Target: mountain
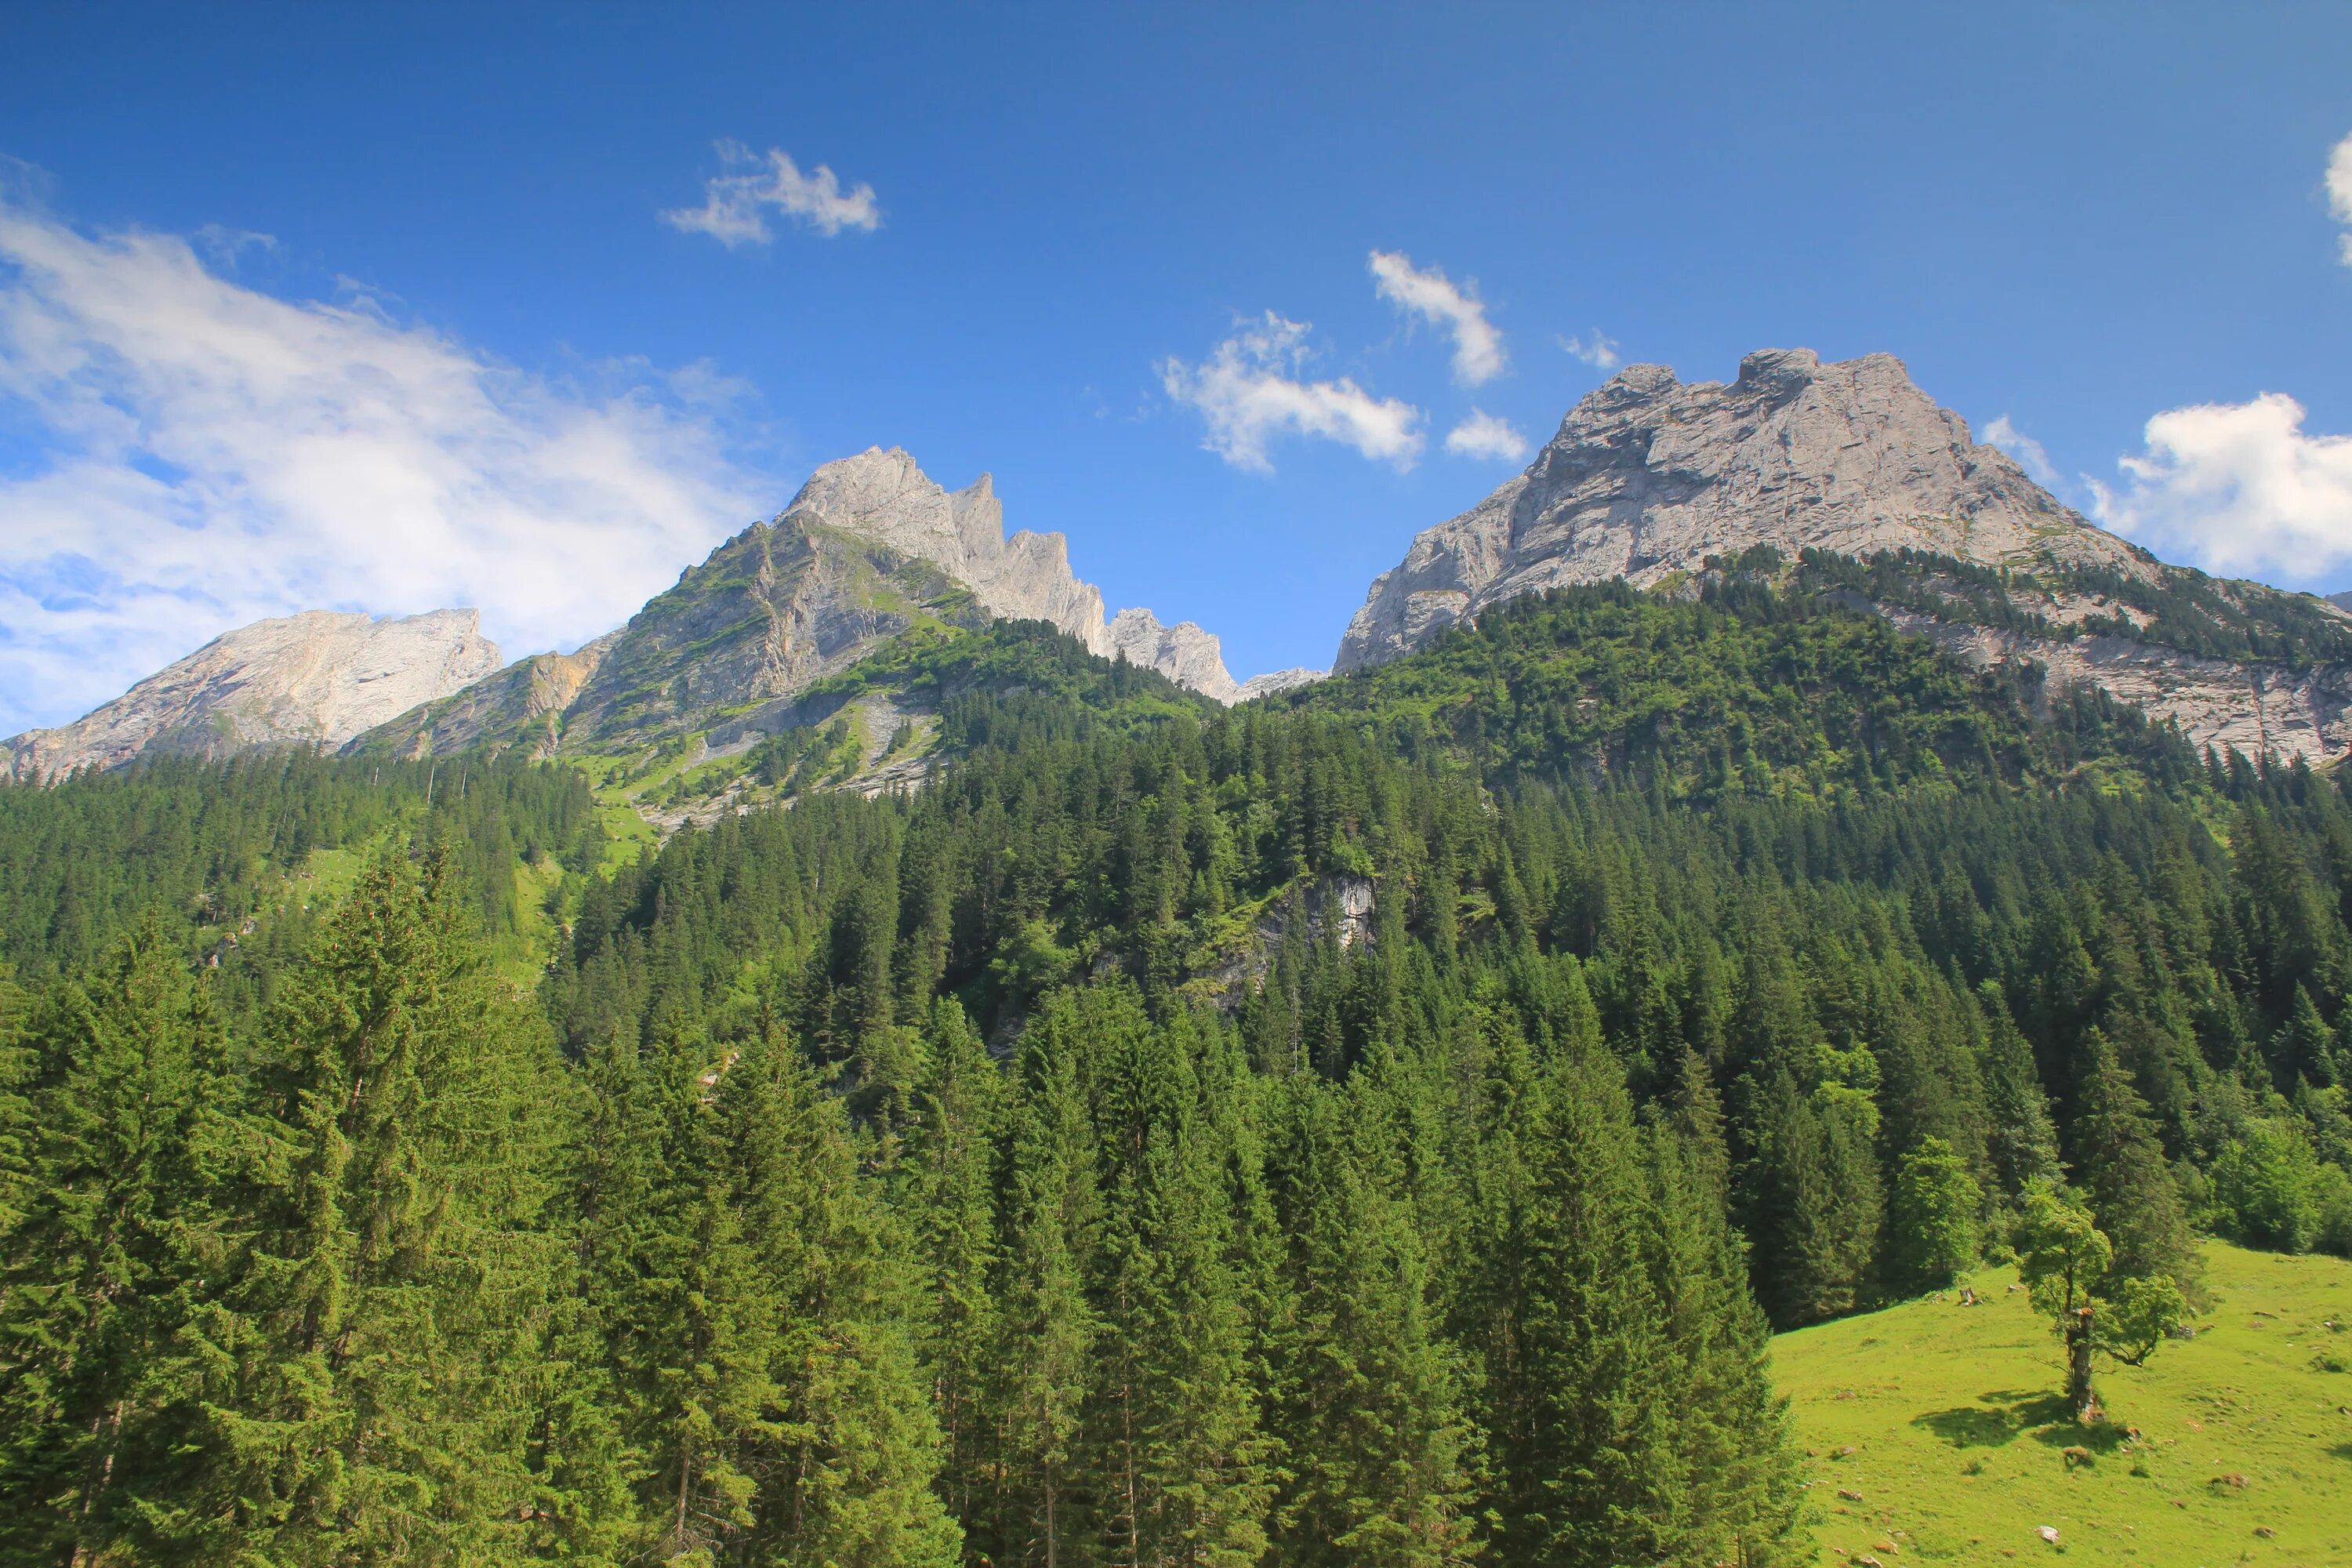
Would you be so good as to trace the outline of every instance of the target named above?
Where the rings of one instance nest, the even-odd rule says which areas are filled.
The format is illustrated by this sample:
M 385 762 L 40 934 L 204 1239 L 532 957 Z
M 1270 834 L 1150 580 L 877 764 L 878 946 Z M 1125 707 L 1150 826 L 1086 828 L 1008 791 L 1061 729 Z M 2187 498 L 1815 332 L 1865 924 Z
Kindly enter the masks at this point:
M 1663 365 L 1631 365 L 1578 404 L 1527 469 L 1465 513 L 1419 534 L 1399 566 L 1377 579 L 1343 637 L 1333 666 L 1339 674 L 1397 658 L 1494 604 L 1548 588 L 1621 578 L 1641 587 L 1681 592 L 1709 563 L 1774 551 L 1792 574 L 1806 567 L 1979 668 L 2033 661 L 2057 688 L 2088 684 L 2179 723 L 2192 741 L 2320 763 L 2352 748 L 2352 615 L 2312 598 L 2172 567 L 2090 522 L 2034 482 L 2007 453 L 1974 441 L 1965 421 L 1918 389 L 1899 360 L 1883 353 L 1825 364 L 1811 350 L 1760 350 L 1743 358 L 1736 381 L 1685 384 Z M 1830 557 L 1871 563 L 1867 584 L 1829 567 Z
M 1164 627 L 1149 609 L 1125 609 L 1107 623 L 1100 591 L 1072 574 L 1064 535 L 1004 531 L 1003 508 L 988 474 L 953 492 L 929 479 L 904 449 L 877 447 L 818 467 L 782 513 L 728 540 L 613 633 L 571 656 L 540 655 L 475 688 L 406 714 L 354 742 L 355 750 L 406 756 L 528 742 L 541 755 L 560 748 L 620 751 L 706 731 L 712 746 L 746 743 L 782 724 L 807 722 L 800 699 L 918 629 L 971 631 L 995 622 L 1043 622 L 1102 658 L 1118 655 L 1225 704 L 1253 694 L 1225 670 L 1217 638 L 1190 621 Z M 1302 671 L 1260 679 L 1260 691 L 1305 679 Z
M 13 777 L 51 776 L 86 766 L 113 768 L 142 755 L 163 753 L 219 757 L 258 747 L 310 744 L 332 749 L 415 707 L 467 687 L 499 668 L 499 649 L 479 634 L 477 610 L 446 609 L 404 618 L 374 618 L 364 614 L 316 611 L 261 621 L 225 634 L 71 724 L 21 734 L 6 742 Z
M 1185 686 L 1228 705 L 1239 700 L 1242 688 L 1234 681 L 1223 661 L 1220 639 L 1189 620 L 1167 627 L 1147 608 L 1131 608 L 1120 610 L 1107 627 L 1112 647 L 1132 664 L 1158 670 Z
M 551 755 L 561 744 L 565 714 L 618 637 L 617 631 L 592 640 L 572 654 L 544 653 L 523 658 L 454 693 L 415 707 L 352 740 L 345 749 L 355 753 L 419 757 L 474 749 L 499 752 L 520 746 L 534 756 Z

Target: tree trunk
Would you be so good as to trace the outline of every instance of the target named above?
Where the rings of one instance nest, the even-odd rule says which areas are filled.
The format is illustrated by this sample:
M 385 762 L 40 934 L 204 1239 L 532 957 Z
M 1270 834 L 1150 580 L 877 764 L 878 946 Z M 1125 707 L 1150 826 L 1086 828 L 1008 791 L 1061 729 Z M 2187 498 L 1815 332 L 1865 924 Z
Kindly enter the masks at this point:
M 2067 1400 L 2078 1421 L 2086 1426 L 2096 1421 L 2101 1414 L 2092 1384 L 2093 1309 L 2087 1305 L 2077 1310 L 2068 1320 L 2065 1337 L 2068 1358 Z

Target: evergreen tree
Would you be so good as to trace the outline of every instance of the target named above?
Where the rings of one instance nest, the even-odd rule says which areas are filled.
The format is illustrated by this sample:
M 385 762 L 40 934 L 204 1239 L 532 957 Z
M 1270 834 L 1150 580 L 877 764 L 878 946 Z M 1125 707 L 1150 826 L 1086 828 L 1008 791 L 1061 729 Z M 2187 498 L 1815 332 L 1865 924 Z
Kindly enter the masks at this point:
M 992 1290 L 1001 1258 L 996 1234 L 999 1142 L 1008 1113 L 1006 1085 L 959 1004 L 949 999 L 937 1004 L 929 1034 L 929 1072 L 914 1100 L 908 1133 L 901 1200 L 921 1264 L 923 1294 L 929 1304 L 919 1344 L 945 1445 L 940 1485 L 950 1510 L 969 1531 L 985 1527 L 997 1444 L 989 1397 L 1002 1337 Z
M 2086 1058 L 2079 1113 L 2074 1130 L 2076 1171 L 2101 1226 L 2114 1243 L 2114 1271 L 2122 1278 L 2168 1277 L 2187 1286 L 2195 1278 L 2195 1254 L 2183 1204 L 2144 1102 L 2103 1032 L 2093 1028 L 2085 1037 Z
M 1472 1511 L 1478 1440 L 1466 1417 L 1461 1367 L 1429 1318 L 1427 1269 L 1418 1232 L 1379 1152 L 1351 1149 L 1343 1128 L 1378 1121 L 1361 1115 L 1364 1089 L 1342 1096 L 1302 1076 L 1288 1080 L 1287 1111 L 1274 1138 L 1279 1159 L 1275 1182 L 1287 1239 L 1284 1267 L 1290 1317 L 1276 1331 L 1276 1424 L 1286 1459 L 1276 1507 L 1276 1554 L 1283 1563 L 1428 1568 L 1469 1561 L 1478 1547 Z
M 1897 1261 L 1913 1283 L 1928 1286 L 1947 1285 L 1976 1262 L 1979 1242 L 1978 1221 L 1982 1201 L 1981 1190 L 1961 1159 L 1944 1140 L 1930 1137 L 1902 1158 L 1889 1215 Z
M 1068 1568 L 1092 1562 L 1090 1500 L 1082 1473 L 1080 1430 L 1098 1325 L 1085 1288 L 1100 1216 L 1091 1131 L 1078 1076 L 1078 1031 L 1064 1003 L 1040 1019 L 1024 1041 L 1009 1157 L 1004 1282 L 998 1293 L 1000 1342 L 992 1400 L 1000 1443 L 989 1541 L 994 1560 Z
M 36 1032 L 44 1077 L 26 1097 L 25 1205 L 0 1232 L 0 1562 L 91 1561 L 134 1534 L 143 1494 L 166 1485 L 172 1460 L 156 1447 L 160 1416 L 183 1391 L 166 1364 L 194 1289 L 210 1178 L 201 1118 L 218 1091 L 226 1042 L 205 991 L 192 978 L 151 918 L 86 983 L 68 984 L 46 1010 Z
M 494 994 L 446 861 L 416 864 L 394 848 L 379 853 L 285 992 L 273 1021 L 261 1105 L 231 1198 L 248 1220 L 221 1265 L 226 1282 L 194 1310 L 181 1341 L 201 1382 L 185 1414 L 192 1473 L 163 1520 L 178 1549 L 220 1558 L 248 1552 L 283 1563 L 477 1561 L 517 1552 L 532 1489 L 521 1458 L 531 1417 L 532 1363 L 554 1269 L 542 1222 L 552 1141 L 545 1037 Z

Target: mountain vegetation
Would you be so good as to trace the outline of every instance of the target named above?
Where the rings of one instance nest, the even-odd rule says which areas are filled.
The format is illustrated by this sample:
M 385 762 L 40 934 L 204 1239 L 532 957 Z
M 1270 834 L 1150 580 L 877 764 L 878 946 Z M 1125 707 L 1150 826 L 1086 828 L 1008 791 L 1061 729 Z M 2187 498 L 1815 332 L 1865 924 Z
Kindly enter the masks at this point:
M 780 798 L 694 824 L 607 869 L 589 783 L 568 761 L 171 763 L 0 793 L 10 983 L 0 1018 L 0 1563 L 1112 1564 L 1773 1563 L 1811 1552 L 1801 1443 L 1772 1377 L 1771 1333 L 1908 1300 L 2044 1245 L 2080 1215 L 2117 1325 L 2153 1302 L 2212 1300 L 2197 1236 L 2352 1255 L 2352 805 L 2335 778 L 2195 751 L 2127 708 L 1950 664 L 1929 643 L 1748 564 L 1654 597 L 1612 584 L 1499 605 L 1419 654 L 1228 712 L 1039 626 L 924 630 L 834 676 L 833 705 L 731 760 Z M 849 789 L 826 734 L 856 699 L 922 688 L 940 724 L 919 789 Z M 308 916 L 295 884 L 331 856 L 345 869 Z

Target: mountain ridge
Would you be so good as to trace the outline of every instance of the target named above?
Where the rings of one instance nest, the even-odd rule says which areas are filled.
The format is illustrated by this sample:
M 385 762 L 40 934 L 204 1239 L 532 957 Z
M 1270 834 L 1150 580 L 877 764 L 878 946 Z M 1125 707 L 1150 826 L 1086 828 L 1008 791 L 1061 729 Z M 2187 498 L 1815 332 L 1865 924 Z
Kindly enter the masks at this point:
M 319 610 L 261 620 L 223 634 L 69 724 L 26 732 L 8 740 L 9 771 L 16 779 L 54 777 L 84 766 L 116 767 L 147 753 L 217 757 L 257 747 L 314 744 L 331 750 L 419 705 L 465 689 L 499 669 L 499 648 L 480 634 L 477 609 L 440 609 L 405 617 Z
M 1889 598 L 1843 589 L 1977 668 L 2038 664 L 2055 686 L 2091 685 L 2179 726 L 2193 742 L 2321 763 L 2352 752 L 2352 663 L 2340 655 L 2315 664 L 2287 637 L 2266 652 L 2215 655 L 2197 628 L 2217 619 L 2304 628 L 2352 622 L 2340 606 L 2254 584 L 2227 583 L 2166 563 L 2075 512 L 1914 384 L 1901 360 L 1882 353 L 1831 363 L 1802 348 L 1759 350 L 1743 357 L 1736 381 L 1684 383 L 1664 365 L 1629 365 L 1571 408 L 1528 468 L 1468 510 L 1418 534 L 1399 564 L 1375 580 L 1339 645 L 1335 675 L 1382 663 L 1422 647 L 1495 605 L 1545 589 L 1618 579 L 1654 591 L 1681 592 L 1711 563 L 1769 546 L 1794 567 L 1810 552 L 1858 563 L 1908 561 L 1903 591 Z M 1943 591 L 1980 568 L 1994 571 L 2002 615 L 1951 614 L 1967 594 Z

